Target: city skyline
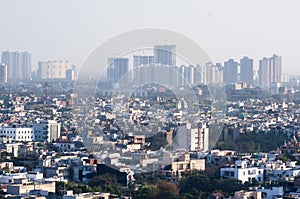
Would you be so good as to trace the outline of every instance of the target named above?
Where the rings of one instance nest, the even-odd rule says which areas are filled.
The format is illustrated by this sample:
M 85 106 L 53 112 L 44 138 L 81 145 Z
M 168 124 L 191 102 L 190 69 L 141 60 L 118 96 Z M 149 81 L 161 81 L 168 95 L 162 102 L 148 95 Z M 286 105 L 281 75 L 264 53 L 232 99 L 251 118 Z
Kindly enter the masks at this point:
M 16 4 L 9 2 L 2 2 L 4 9 L 0 14 L 1 18 L 0 24 L 3 29 L 0 41 L 0 50 L 22 51 L 27 50 L 33 53 L 33 67 L 36 68 L 38 60 L 71 60 L 76 66 L 80 67 L 90 52 L 100 44 L 114 35 L 134 29 L 148 27 L 162 27 L 179 32 L 193 39 L 203 47 L 214 62 L 220 62 L 230 57 L 237 60 L 245 55 L 257 60 L 263 55 L 279 54 L 283 57 L 284 73 L 293 74 L 300 74 L 297 58 L 297 50 L 300 46 L 298 39 L 299 31 L 299 25 L 297 8 L 299 4 L 296 0 L 286 4 L 282 2 L 265 1 L 258 4 L 252 1 L 244 3 L 236 1 L 224 2 L 220 1 L 204 2 L 192 1 L 189 5 L 176 2 L 172 2 L 173 11 L 161 18 L 148 8 L 154 3 L 126 2 L 107 2 L 103 4 L 92 0 L 89 4 L 84 4 L 77 1 L 67 1 L 63 2 L 49 1 L 42 3 L 34 1 L 27 1 Z M 139 5 L 140 9 L 133 12 L 137 15 L 128 14 L 133 8 L 132 4 Z M 88 8 L 92 10 L 85 15 L 76 15 L 80 11 Z M 190 15 L 177 16 L 176 14 L 184 10 L 189 10 Z M 117 9 L 114 16 L 109 15 L 107 7 Z M 157 8 L 160 13 L 164 12 L 163 6 Z M 32 7 L 36 8 L 29 13 L 25 10 Z M 65 31 L 53 31 L 53 27 L 59 28 Z M 258 62 L 254 62 L 254 68 L 258 68 Z M 146 9 L 149 15 L 142 15 Z M 112 16 L 108 24 L 107 16 Z M 167 1 L 162 5 L 167 5 L 171 2 Z M 267 7 L 270 12 L 264 12 Z M 164 40 L 157 43 L 163 44 Z M 194 28 L 198 25 L 202 28 Z M 44 6 L 50 8 L 45 10 Z M 15 14 L 11 16 L 12 10 Z M 191 23 L 188 21 L 196 21 Z
M 138 52 L 120 57 L 108 58 L 108 65 L 106 77 L 109 82 L 116 83 L 128 72 L 132 73 L 134 79 L 136 77 L 135 70 L 141 66 L 147 66 L 153 69 L 161 64 L 172 68 L 182 76 L 182 80 L 193 85 L 198 84 L 231 84 L 240 82 L 245 83 L 249 86 L 258 86 L 264 88 L 273 87 L 277 82 L 279 86 L 284 82 L 290 81 L 293 76 L 288 80 L 282 72 L 282 57 L 274 54 L 269 59 L 265 56 L 258 60 L 259 64 L 259 69 L 254 69 L 253 64 L 255 60 L 244 55 L 238 62 L 234 59 L 229 59 L 221 63 L 217 63 L 209 62 L 204 65 L 193 65 L 178 63 L 177 59 L 181 59 L 176 54 L 176 45 L 171 44 L 167 45 L 154 45 L 152 49 L 152 53 L 145 55 L 143 51 L 142 55 Z M 35 80 L 58 79 L 75 80 L 76 76 L 75 65 L 72 65 L 70 61 L 39 61 L 37 69 L 27 72 L 32 68 L 31 53 L 14 51 L 15 52 L 4 51 L 2 54 L 2 62 L 6 67 L 2 67 L 0 75 L 3 83 L 34 79 Z M 28 71 L 25 73 L 16 73 L 16 71 Z M 198 73 L 196 73 L 196 68 L 198 68 Z M 152 74 L 148 72 L 144 75 Z M 183 81 L 181 84 L 184 85 Z

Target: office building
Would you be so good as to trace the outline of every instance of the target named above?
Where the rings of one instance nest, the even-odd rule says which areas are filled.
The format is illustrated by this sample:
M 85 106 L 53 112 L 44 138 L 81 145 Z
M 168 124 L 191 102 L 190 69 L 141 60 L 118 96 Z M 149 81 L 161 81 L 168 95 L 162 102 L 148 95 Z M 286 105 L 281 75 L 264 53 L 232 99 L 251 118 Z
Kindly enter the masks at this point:
M 128 62 L 129 64 L 129 59 L 127 58 L 109 58 L 108 61 L 107 77 L 109 81 L 110 82 L 115 83 L 119 82 L 123 75 L 124 75 L 129 72 L 129 67 Z
M 69 71 L 72 70 L 73 70 L 71 62 L 67 61 L 42 61 L 38 63 L 37 78 L 40 79 L 61 79 L 72 78 L 72 72 Z
M 253 85 L 253 59 L 251 59 L 247 57 L 243 57 L 240 61 L 240 81 L 246 83 L 248 85 Z
M 154 46 L 154 61 L 155 63 L 170 66 L 176 66 L 176 46 L 174 45 L 158 45 Z
M 8 78 L 7 69 L 7 65 L 5 64 L 1 64 L 0 62 L 0 84 L 3 83 L 1 84 L 6 83 L 8 83 Z
M 29 80 L 31 77 L 31 54 L 28 52 L 17 52 L 19 51 L 13 52 L 6 51 L 2 53 L 2 63 L 6 64 L 7 66 L 8 80 L 10 82 L 15 82 L 25 80 Z
M 229 84 L 236 83 L 238 80 L 238 62 L 237 62 L 232 59 L 227 60 L 229 61 L 224 62 L 224 64 L 223 79 L 225 84 Z

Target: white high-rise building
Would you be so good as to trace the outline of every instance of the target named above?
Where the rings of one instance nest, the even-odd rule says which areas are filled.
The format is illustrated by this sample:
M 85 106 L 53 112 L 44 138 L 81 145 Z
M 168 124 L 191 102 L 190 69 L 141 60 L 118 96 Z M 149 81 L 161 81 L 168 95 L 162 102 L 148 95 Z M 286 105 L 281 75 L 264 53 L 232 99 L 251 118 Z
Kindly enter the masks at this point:
M 67 61 L 41 61 L 43 62 L 38 62 L 38 64 L 37 77 L 40 79 L 65 79 L 70 76 L 67 74 L 70 73 L 70 70 L 73 70 L 71 62 Z
M 282 60 L 281 56 L 278 56 L 274 54 L 270 59 L 269 57 L 270 75 L 270 82 L 273 83 L 280 83 L 278 84 L 282 83 L 282 65 L 281 60 Z
M 266 58 L 265 56 L 262 60 L 259 61 L 259 78 L 260 86 L 263 88 L 267 88 L 272 84 L 278 84 L 282 83 L 281 77 L 282 75 L 282 71 L 281 56 L 274 55 L 270 58 Z
M 269 74 L 269 62 L 268 58 L 264 57 L 263 59 L 259 61 L 259 79 L 260 87 L 265 88 L 269 87 L 270 83 Z
M 214 64 L 211 62 L 209 62 L 202 66 L 198 66 L 199 79 L 199 83 L 204 84 L 218 84 L 223 83 L 223 73 L 222 68 L 218 65 Z
M 28 52 L 17 52 L 19 51 L 13 52 L 6 51 L 2 53 L 2 58 L 1 62 L 7 65 L 8 81 L 11 82 L 16 82 L 22 80 L 29 80 L 31 77 L 31 70 L 32 72 L 31 65 L 31 54 Z

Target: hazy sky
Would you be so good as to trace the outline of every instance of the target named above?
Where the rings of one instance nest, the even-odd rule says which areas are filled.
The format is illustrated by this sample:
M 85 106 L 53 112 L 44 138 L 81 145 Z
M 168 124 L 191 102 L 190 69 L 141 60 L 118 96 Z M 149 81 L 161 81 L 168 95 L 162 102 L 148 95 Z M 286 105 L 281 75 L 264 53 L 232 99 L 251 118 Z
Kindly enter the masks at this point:
M 289 74 L 300 74 L 299 54 L 300 50 L 300 0 L 287 1 L 265 0 L 209 0 L 205 1 L 197 0 L 192 1 L 160 0 L 80 0 L 0 0 L 0 36 L 0 50 L 23 51 L 31 51 L 35 67 L 37 61 L 46 60 L 69 60 L 79 67 L 90 52 L 104 41 L 122 32 L 138 28 L 151 27 L 166 28 L 183 34 L 198 42 L 207 52 L 214 62 L 221 62 L 230 58 L 240 59 L 244 55 L 254 58 L 256 68 L 260 58 L 264 56 L 270 57 L 274 53 L 282 55 L 283 59 L 283 71 Z

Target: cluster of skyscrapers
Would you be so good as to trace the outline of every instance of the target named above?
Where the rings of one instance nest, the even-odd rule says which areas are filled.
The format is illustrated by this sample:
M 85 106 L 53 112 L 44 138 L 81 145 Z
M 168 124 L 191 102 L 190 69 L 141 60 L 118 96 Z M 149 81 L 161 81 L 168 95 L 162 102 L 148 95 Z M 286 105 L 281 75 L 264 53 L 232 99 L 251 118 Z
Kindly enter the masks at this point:
M 193 85 L 200 84 L 232 84 L 240 82 L 245 83 L 249 86 L 259 86 L 263 88 L 267 88 L 274 84 L 278 84 L 282 83 L 282 78 L 281 57 L 276 55 L 269 58 L 264 58 L 259 61 L 258 77 L 256 74 L 254 67 L 254 60 L 246 56 L 242 58 L 239 62 L 232 59 L 225 61 L 223 65 L 220 63 L 214 64 L 210 62 L 203 65 L 176 65 L 176 45 L 157 45 L 153 47 L 153 55 L 133 55 L 133 62 L 132 71 L 130 71 L 129 63 L 129 58 L 109 58 L 108 60 L 107 79 L 112 83 L 117 83 L 126 74 L 131 73 L 133 82 L 138 85 L 146 83 L 160 83 L 177 86 L 183 86 L 189 84 Z
M 282 65 L 281 56 L 273 55 L 272 57 L 268 58 L 265 57 L 259 60 L 259 66 L 258 75 L 255 79 L 255 75 L 253 67 L 253 60 L 247 57 L 243 57 L 240 61 L 240 64 L 232 59 L 230 59 L 224 63 L 224 83 L 229 84 L 239 82 L 243 82 L 249 85 L 254 85 L 254 79 L 258 80 L 255 86 L 259 86 L 263 88 L 268 88 L 273 84 L 277 85 L 282 83 Z M 238 71 L 238 66 L 240 70 Z
M 281 56 L 274 55 L 269 58 L 264 57 L 259 62 L 258 76 L 254 71 L 253 59 L 244 56 L 239 62 L 232 59 L 225 61 L 223 65 L 219 63 L 215 64 L 210 62 L 203 65 L 176 65 L 176 45 L 154 45 L 152 55 L 133 55 L 132 67 L 129 66 L 129 58 L 109 58 L 106 79 L 110 83 L 117 83 L 125 75 L 129 73 L 133 81 L 137 85 L 148 83 L 160 83 L 168 85 L 180 86 L 202 84 L 232 84 L 240 82 L 246 83 L 249 86 L 259 86 L 263 88 L 267 88 L 282 83 L 282 69 Z M 34 78 L 38 80 L 51 79 L 61 79 L 74 80 L 75 76 L 75 67 L 68 61 L 46 61 L 38 62 L 38 67 L 35 74 L 32 70 L 31 54 L 28 52 L 14 52 L 4 51 L 2 55 L 0 66 L 0 83 L 26 81 Z
M 37 70 L 33 73 L 32 66 L 31 53 L 27 52 L 17 52 L 19 51 L 12 52 L 8 51 L 4 51 L 2 54 L 0 66 L 0 83 L 27 81 L 33 78 L 38 80 L 51 79 L 61 79 L 74 80 L 75 76 L 75 66 L 68 61 L 48 61 L 38 62 L 38 66 Z

